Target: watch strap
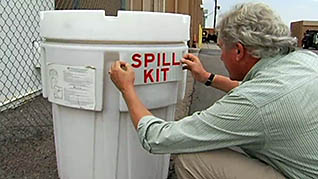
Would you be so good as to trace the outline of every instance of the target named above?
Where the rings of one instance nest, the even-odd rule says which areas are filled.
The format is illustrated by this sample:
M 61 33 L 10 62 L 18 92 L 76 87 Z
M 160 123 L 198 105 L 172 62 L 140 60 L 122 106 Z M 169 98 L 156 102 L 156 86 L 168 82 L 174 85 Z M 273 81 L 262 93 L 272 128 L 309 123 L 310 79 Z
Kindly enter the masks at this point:
M 208 79 L 205 83 L 206 86 L 210 86 L 211 85 L 213 80 L 215 76 L 215 74 L 211 73 Z

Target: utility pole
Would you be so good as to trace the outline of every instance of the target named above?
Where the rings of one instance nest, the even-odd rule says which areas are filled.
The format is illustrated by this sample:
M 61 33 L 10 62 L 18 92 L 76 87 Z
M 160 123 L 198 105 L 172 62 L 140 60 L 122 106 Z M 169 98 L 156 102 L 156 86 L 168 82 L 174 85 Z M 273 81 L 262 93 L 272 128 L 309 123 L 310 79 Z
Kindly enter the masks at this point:
M 214 11 L 214 22 L 213 27 L 215 30 L 216 24 L 217 10 L 218 9 L 217 0 L 215 0 Z

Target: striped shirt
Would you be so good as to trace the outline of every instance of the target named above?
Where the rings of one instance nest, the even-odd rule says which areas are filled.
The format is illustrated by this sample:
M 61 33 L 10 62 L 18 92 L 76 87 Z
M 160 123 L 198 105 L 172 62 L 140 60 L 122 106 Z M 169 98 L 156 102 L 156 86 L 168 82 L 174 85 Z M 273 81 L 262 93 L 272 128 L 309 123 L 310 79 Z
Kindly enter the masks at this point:
M 206 110 L 198 112 L 179 121 L 167 121 L 151 116 L 146 116 L 141 119 L 138 125 L 138 133 L 143 147 L 151 153 L 180 153 L 204 151 L 236 146 L 241 147 L 247 154 L 272 166 L 289 178 L 318 178 L 318 56 L 310 51 L 299 50 L 286 55 L 263 59 L 256 63 L 245 77 L 240 86 L 236 87 Z

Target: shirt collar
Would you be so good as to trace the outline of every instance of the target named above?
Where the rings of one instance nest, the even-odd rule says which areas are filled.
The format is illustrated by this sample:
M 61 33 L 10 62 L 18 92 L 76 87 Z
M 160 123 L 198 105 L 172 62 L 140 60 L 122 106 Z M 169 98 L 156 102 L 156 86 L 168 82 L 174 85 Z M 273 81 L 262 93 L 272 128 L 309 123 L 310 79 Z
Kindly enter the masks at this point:
M 259 71 L 264 69 L 268 66 L 276 61 L 282 57 L 282 55 L 278 55 L 274 57 L 269 57 L 261 59 L 255 64 L 245 76 L 242 82 L 243 83 L 252 79 L 256 76 Z

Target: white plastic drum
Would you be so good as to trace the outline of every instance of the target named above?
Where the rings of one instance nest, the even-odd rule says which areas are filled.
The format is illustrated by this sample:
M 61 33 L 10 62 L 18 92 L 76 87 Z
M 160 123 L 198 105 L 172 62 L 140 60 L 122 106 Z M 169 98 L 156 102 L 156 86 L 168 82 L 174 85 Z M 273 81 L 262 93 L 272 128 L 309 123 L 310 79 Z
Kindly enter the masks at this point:
M 186 43 L 189 38 L 190 17 L 186 15 L 146 12 L 139 12 L 119 11 L 117 17 L 109 17 L 104 15 L 104 11 L 51 11 L 41 12 L 40 32 L 44 40 L 41 46 L 42 56 L 41 61 L 43 96 L 52 101 L 56 150 L 59 178 L 64 179 L 167 179 L 170 155 L 156 155 L 150 154 L 142 148 L 130 118 L 127 107 L 120 93 L 111 81 L 107 73 L 112 63 L 117 60 L 126 61 L 132 65 L 136 73 L 136 79 L 135 84 L 137 92 L 142 101 L 153 114 L 165 120 L 174 120 L 176 102 L 184 97 L 186 75 L 182 68 L 180 60 L 187 51 Z

